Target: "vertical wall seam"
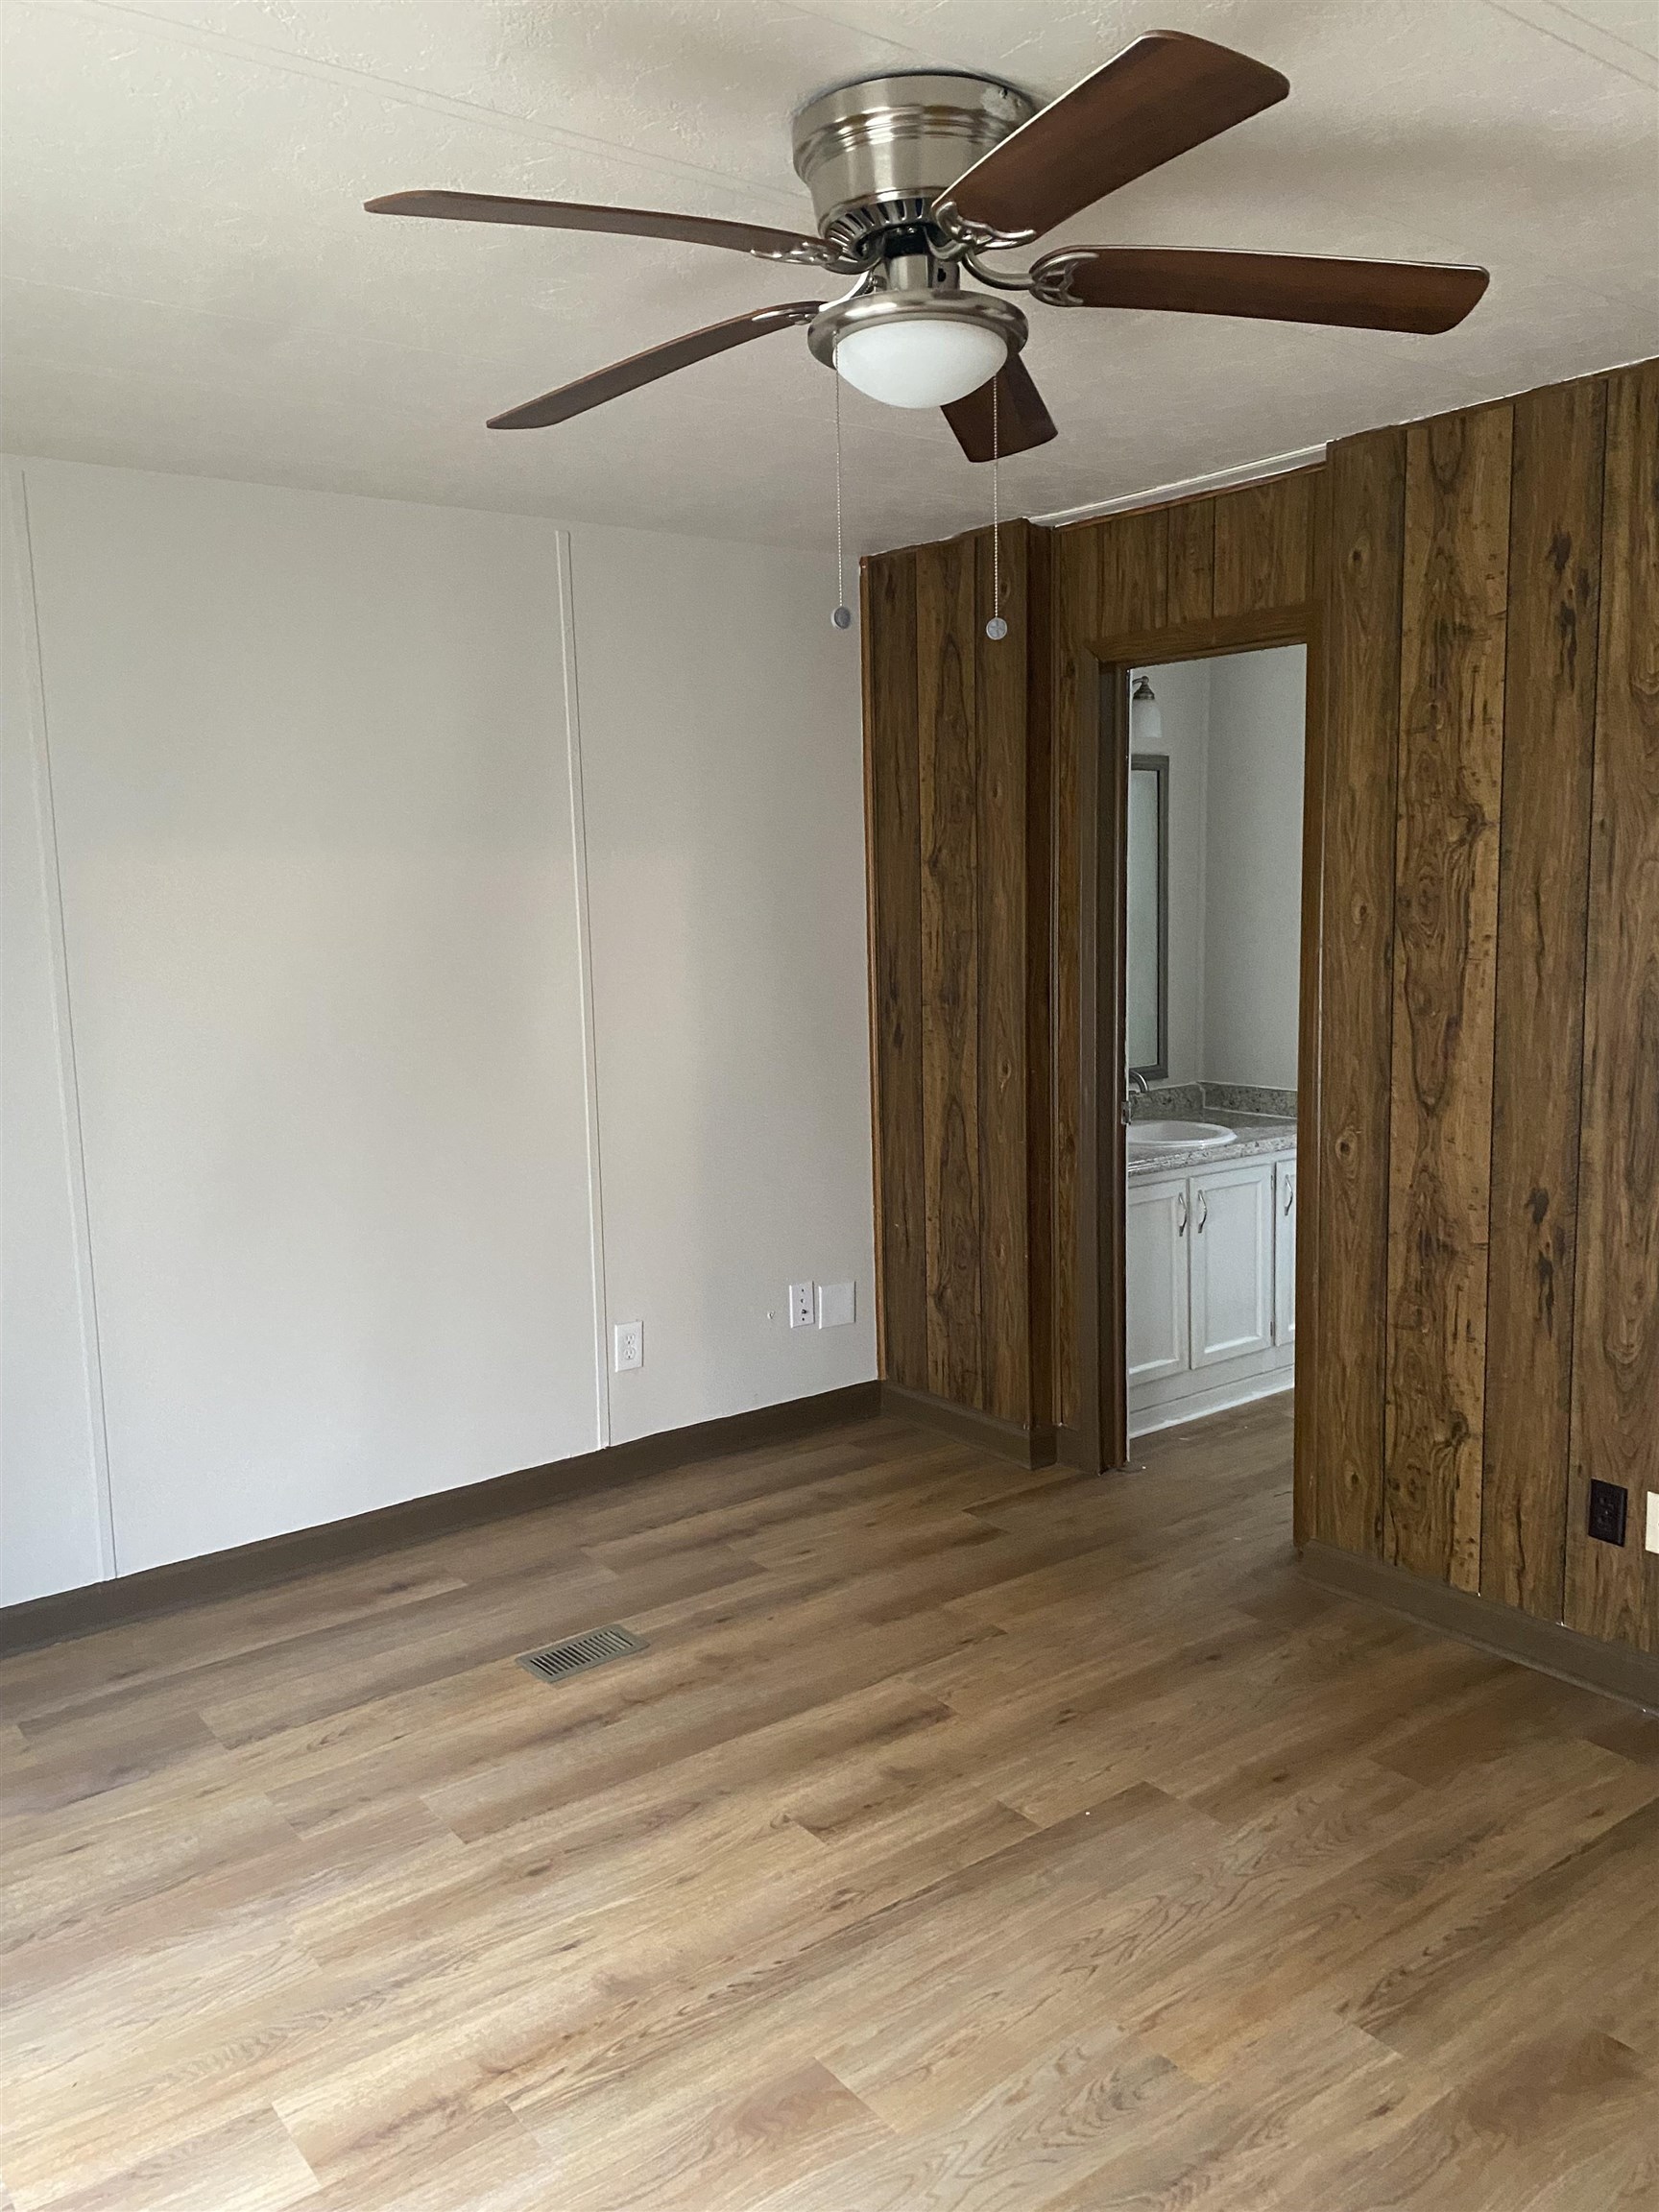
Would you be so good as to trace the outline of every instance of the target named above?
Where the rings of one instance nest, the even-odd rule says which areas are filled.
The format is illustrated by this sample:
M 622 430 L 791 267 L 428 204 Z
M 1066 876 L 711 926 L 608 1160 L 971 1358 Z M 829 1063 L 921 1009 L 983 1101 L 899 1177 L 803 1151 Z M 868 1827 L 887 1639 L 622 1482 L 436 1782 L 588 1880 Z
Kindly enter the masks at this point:
M 105 1580 L 119 1575 L 109 1462 L 108 1419 L 74 1017 L 67 951 L 60 858 L 27 475 L 20 468 L 14 473 L 20 578 L 24 590 L 23 615 L 27 626 L 26 654 L 39 836 L 44 866 L 48 930 L 53 969 L 53 1022 L 59 1046 L 60 1081 L 70 1148 L 69 1177 L 84 1372 L 89 1408 L 101 1567 Z
M 584 1068 L 584 1105 L 589 1201 L 590 1280 L 593 1304 L 596 1432 L 600 1449 L 611 1443 L 610 1364 L 607 1352 L 608 1306 L 603 1209 L 601 1130 L 590 934 L 590 917 L 570 532 L 560 528 L 556 536 L 574 896 Z

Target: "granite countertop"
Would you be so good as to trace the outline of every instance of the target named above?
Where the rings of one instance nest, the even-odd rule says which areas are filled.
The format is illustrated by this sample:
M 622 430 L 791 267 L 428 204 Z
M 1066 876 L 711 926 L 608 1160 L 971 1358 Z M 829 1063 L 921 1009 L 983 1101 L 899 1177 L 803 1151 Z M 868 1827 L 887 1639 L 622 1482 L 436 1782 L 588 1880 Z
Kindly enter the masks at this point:
M 1209 1166 L 1220 1167 L 1245 1157 L 1294 1154 L 1296 1143 L 1295 1118 L 1250 1114 L 1226 1114 L 1214 1109 L 1200 1117 L 1236 1131 L 1236 1142 L 1223 1146 L 1136 1152 L 1128 1152 L 1126 1173 L 1130 1180 L 1150 1179 Z

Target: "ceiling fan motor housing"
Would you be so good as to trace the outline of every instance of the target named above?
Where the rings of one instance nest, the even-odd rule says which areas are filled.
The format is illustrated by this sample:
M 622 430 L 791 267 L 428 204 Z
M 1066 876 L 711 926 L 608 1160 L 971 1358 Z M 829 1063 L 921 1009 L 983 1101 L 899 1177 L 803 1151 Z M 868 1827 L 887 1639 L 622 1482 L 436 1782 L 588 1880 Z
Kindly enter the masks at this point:
M 792 118 L 794 168 L 811 192 L 820 235 L 839 249 L 869 253 L 882 232 L 924 224 L 935 200 L 982 156 L 1037 113 L 1041 104 L 1022 90 L 996 78 L 967 71 L 899 72 L 861 80 L 826 91 L 808 103 Z

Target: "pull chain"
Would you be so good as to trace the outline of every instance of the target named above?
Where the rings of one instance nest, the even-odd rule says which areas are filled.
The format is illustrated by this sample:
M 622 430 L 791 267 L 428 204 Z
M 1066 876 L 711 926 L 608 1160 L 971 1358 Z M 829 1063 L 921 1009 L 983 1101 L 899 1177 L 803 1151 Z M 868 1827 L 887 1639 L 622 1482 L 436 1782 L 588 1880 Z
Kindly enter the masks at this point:
M 994 613 L 985 625 L 985 635 L 993 641 L 1001 641 L 1008 635 L 1008 624 L 1000 613 L 1001 601 L 999 545 L 999 440 L 998 377 L 992 382 L 992 410 L 993 573 Z
M 837 601 L 831 619 L 837 629 L 845 631 L 853 627 L 853 613 L 845 599 L 844 577 L 843 492 L 843 460 L 841 408 L 841 379 L 839 373 L 834 373 L 835 502 Z

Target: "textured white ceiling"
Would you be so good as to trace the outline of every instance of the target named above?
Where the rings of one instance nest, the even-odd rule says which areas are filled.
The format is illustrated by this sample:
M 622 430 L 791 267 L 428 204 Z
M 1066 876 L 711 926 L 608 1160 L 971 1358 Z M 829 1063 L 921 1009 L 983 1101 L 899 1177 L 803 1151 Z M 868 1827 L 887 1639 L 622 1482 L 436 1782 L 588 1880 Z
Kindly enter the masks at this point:
M 673 244 L 368 218 L 366 196 L 430 185 L 650 204 L 811 227 L 789 159 L 788 113 L 826 83 L 887 65 L 984 66 L 1051 97 L 1147 27 L 1200 31 L 1285 70 L 1291 99 L 1103 203 L 1045 243 L 1068 238 L 1476 260 L 1492 268 L 1492 290 L 1465 327 L 1438 340 L 1164 316 L 1034 312 L 1030 362 L 1063 435 L 1003 468 L 1004 511 L 1040 514 L 1210 473 L 1389 421 L 1646 355 L 1659 335 L 1659 221 L 1655 197 L 1659 9 L 1642 0 L 8 0 L 5 108 L 6 441 L 12 450 L 798 544 L 833 542 L 832 382 L 794 330 L 705 364 L 556 430 L 489 434 L 485 416 L 639 348 L 757 303 L 815 296 L 812 275 Z M 866 547 L 929 538 L 981 518 L 990 476 L 962 461 L 941 419 L 900 414 L 845 395 L 850 540 Z

